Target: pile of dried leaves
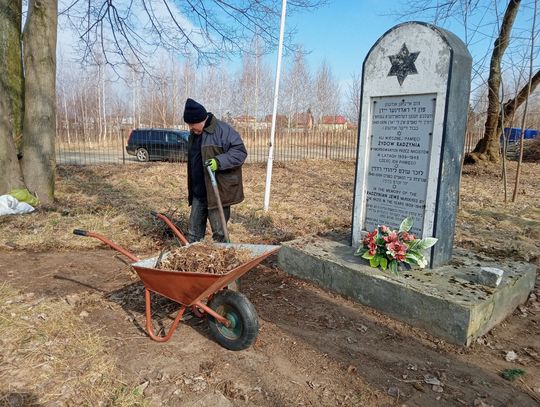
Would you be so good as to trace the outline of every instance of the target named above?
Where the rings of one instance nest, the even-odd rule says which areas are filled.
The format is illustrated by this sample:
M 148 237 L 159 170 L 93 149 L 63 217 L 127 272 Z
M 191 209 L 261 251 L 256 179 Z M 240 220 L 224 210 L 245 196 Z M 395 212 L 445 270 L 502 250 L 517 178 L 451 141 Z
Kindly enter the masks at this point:
M 245 263 L 253 258 L 250 250 L 230 247 L 222 247 L 206 242 L 199 242 L 188 246 L 177 248 L 171 251 L 167 257 L 156 268 L 163 269 L 181 272 L 190 272 L 216 274 L 224 274 Z

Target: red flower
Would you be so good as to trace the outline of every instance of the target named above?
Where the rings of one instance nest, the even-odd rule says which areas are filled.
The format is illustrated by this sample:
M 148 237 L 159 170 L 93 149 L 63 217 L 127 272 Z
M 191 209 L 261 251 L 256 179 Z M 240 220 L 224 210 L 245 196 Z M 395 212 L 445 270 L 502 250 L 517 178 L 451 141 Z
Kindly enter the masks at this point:
M 402 236 L 402 240 L 406 242 L 410 242 L 416 239 L 416 238 L 414 234 L 409 234 L 408 232 L 404 231 L 401 236 Z
M 381 232 L 387 234 L 391 231 L 390 230 L 387 226 L 383 225 L 381 227 L 380 225 Z
M 387 249 L 394 258 L 399 261 L 404 261 L 405 259 L 405 255 L 407 250 L 407 246 L 405 244 L 401 243 L 398 241 L 392 241 L 386 245 Z
M 375 242 L 373 241 L 372 241 L 368 244 L 369 254 L 371 255 L 375 255 L 377 250 L 377 246 Z
M 363 241 L 363 245 L 366 246 L 375 241 L 375 237 L 377 234 L 377 230 L 373 230 L 375 231 L 370 232 L 364 237 Z
M 387 243 L 396 242 L 398 241 L 398 234 L 394 231 L 393 231 L 387 236 L 383 236 L 384 241 Z

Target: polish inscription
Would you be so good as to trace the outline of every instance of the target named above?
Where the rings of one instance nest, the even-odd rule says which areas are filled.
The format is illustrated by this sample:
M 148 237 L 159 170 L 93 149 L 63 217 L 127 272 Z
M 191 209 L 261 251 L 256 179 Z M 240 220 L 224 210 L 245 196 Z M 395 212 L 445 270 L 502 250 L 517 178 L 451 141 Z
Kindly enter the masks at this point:
M 371 127 L 371 138 L 366 191 L 366 207 L 365 230 L 370 231 L 383 224 L 396 229 L 406 216 L 412 217 L 414 222 L 411 232 L 418 235 L 422 232 L 426 199 L 428 171 L 431 154 L 432 137 L 434 118 L 435 94 L 428 95 L 415 95 L 383 97 L 373 98 L 373 113 Z

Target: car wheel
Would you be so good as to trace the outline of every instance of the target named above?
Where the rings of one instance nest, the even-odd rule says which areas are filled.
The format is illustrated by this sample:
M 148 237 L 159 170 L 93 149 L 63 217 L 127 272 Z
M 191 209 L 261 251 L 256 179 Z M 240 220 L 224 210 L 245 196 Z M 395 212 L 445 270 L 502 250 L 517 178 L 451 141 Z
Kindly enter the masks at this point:
M 137 148 L 136 154 L 137 160 L 141 162 L 148 162 L 149 160 L 149 156 L 148 151 L 144 148 L 139 148 L 138 150 Z

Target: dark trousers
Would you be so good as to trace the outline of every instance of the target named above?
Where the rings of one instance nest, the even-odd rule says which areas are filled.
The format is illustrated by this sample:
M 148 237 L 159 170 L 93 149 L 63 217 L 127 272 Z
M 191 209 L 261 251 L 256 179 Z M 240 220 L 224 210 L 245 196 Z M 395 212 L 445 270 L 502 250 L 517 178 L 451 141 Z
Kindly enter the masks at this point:
M 207 202 L 198 199 L 194 196 L 192 203 L 189 223 L 188 240 L 191 243 L 204 239 L 206 230 L 207 220 L 210 222 L 213 240 L 219 242 L 224 242 L 225 238 L 223 225 L 222 225 L 219 213 L 219 209 L 208 209 Z M 230 215 L 230 206 L 223 207 L 226 222 L 228 222 Z

